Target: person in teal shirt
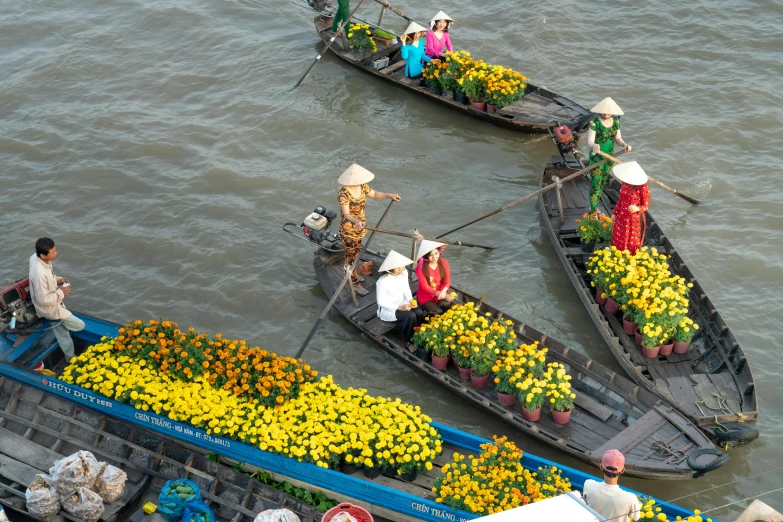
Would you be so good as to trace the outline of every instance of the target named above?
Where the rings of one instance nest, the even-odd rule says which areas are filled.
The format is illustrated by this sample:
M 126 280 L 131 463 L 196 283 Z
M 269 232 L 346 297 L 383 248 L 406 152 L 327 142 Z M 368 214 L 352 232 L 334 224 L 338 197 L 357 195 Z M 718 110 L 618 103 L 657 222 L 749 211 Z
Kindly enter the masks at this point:
M 424 27 L 412 21 L 401 37 L 402 40 L 401 57 L 406 60 L 405 75 L 410 78 L 417 79 L 422 77 L 423 66 L 423 62 L 430 62 L 432 59 L 425 54 L 425 43 L 422 37 L 427 31 Z
M 338 0 L 338 6 L 335 15 L 331 30 L 336 34 L 342 21 L 348 20 L 350 16 L 350 0 Z

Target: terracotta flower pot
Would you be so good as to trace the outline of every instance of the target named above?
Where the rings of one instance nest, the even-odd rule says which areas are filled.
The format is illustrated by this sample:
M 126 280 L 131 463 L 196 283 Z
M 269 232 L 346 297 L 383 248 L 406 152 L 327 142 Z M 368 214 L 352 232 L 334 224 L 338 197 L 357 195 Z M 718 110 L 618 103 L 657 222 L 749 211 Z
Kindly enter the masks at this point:
M 471 106 L 475 109 L 479 111 L 484 111 L 485 109 L 486 104 L 483 97 L 478 99 L 479 100 L 469 99 Z
M 664 356 L 670 355 L 672 352 L 674 344 L 673 341 L 666 344 L 662 344 L 660 347 L 658 354 Z
M 565 424 L 569 422 L 572 409 L 570 409 L 564 412 L 560 412 L 553 410 L 551 412 L 553 420 L 557 424 Z
M 478 389 L 482 389 L 486 387 L 489 381 L 490 375 L 489 373 L 483 376 L 476 376 L 472 369 L 470 372 L 471 384 L 472 387 Z
M 488 103 L 486 105 L 486 111 L 491 114 L 493 114 L 497 112 L 497 107 Z
M 629 335 L 633 335 L 637 328 L 637 323 L 630 321 L 629 321 L 624 318 L 623 319 L 623 329 L 625 333 Z
M 604 306 L 606 311 L 609 315 L 614 315 L 619 311 L 619 307 L 617 303 L 611 298 L 607 298 L 607 300 Z
M 516 396 L 515 394 L 508 394 L 497 392 L 498 402 L 503 406 L 510 407 L 515 404 Z
M 457 364 L 456 366 L 457 366 L 459 373 L 461 379 L 466 380 L 471 380 L 471 373 L 472 373 L 470 368 L 463 368 Z
M 651 347 L 649 347 L 642 345 L 642 352 L 644 356 L 644 357 L 654 359 L 658 356 L 661 346 Z
M 673 352 L 679 354 L 686 354 L 690 345 L 690 341 L 681 342 L 677 341 L 675 341 L 673 345 Z
M 637 324 L 637 328 L 634 331 L 634 339 L 636 344 L 641 345 L 643 338 Z
M 523 414 L 523 418 L 530 422 L 535 422 L 540 419 L 541 411 L 541 407 L 535 409 L 531 411 L 527 410 L 523 404 L 522 408 Z
M 596 289 L 595 297 L 595 301 L 600 305 L 604 305 L 607 301 L 607 297 L 605 296 L 605 292 L 601 289 Z
M 433 354 L 431 363 L 433 367 L 441 371 L 443 371 L 448 367 L 449 357 L 440 357 Z

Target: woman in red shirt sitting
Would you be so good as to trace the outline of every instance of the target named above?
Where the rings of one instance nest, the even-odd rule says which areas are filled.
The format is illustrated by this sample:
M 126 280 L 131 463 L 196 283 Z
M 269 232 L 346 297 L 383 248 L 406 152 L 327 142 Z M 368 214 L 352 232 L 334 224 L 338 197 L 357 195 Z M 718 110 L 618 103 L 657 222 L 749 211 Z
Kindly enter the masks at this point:
M 433 241 L 423 240 L 420 246 L 417 257 L 418 263 L 416 271 L 418 281 L 417 300 L 422 309 L 429 313 L 440 314 L 452 306 L 453 297 L 449 296 L 450 280 L 450 269 L 448 261 L 441 256 L 441 251 L 445 244 Z

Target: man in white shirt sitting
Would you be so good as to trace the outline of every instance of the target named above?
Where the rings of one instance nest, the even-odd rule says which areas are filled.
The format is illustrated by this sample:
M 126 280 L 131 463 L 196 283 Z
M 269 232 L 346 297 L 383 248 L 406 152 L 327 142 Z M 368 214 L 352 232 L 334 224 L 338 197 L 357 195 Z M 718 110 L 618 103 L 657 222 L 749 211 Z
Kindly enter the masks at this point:
M 585 481 L 583 489 L 583 497 L 588 506 L 598 513 L 606 520 L 612 522 L 627 522 L 629 517 L 634 521 L 639 520 L 642 506 L 636 495 L 621 489 L 618 484 L 619 477 L 624 471 L 625 456 L 615 448 L 605 452 L 603 456 L 601 466 L 604 476 L 604 481 L 600 482 L 589 479 Z
M 83 321 L 71 313 L 65 306 L 63 302 L 64 297 L 69 295 L 71 291 L 70 284 L 67 279 L 54 275 L 52 261 L 58 256 L 54 241 L 49 238 L 39 238 L 35 245 L 36 253 L 31 256 L 29 262 L 29 280 L 32 302 L 39 317 L 47 319 L 53 322 L 62 321 L 53 331 L 61 349 L 65 356 L 66 364 L 75 356 L 73 342 L 70 336 L 70 331 L 80 331 L 84 329 L 85 325 Z
M 391 249 L 378 271 L 379 273 L 388 272 L 376 281 L 376 292 L 378 308 L 377 315 L 381 320 L 396 323 L 408 350 L 415 353 L 415 346 L 410 342 L 413 334 L 413 329 L 423 322 L 424 315 L 420 308 L 412 304 L 413 300 L 407 271 L 404 267 L 413 263 L 413 261 Z

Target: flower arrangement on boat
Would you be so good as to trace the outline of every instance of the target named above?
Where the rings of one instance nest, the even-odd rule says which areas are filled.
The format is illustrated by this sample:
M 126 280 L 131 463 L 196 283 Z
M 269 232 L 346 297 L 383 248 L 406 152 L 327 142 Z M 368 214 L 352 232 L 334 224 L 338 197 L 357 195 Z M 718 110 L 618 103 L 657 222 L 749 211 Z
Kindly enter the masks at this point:
M 593 214 L 584 213 L 581 219 L 575 220 L 577 224 L 576 232 L 582 243 L 608 243 L 611 239 L 613 227 L 613 222 L 611 218 L 607 216 L 603 216 L 599 217 Z
M 497 359 L 492 369 L 495 374 L 495 384 L 499 392 L 508 394 L 517 393 L 521 388 L 522 382 L 543 377 L 545 367 L 547 348 L 539 346 L 537 341 L 532 344 L 522 344 L 515 350 L 507 351 L 504 358 Z
M 549 363 L 544 374 L 544 382 L 546 382 L 546 396 L 549 397 L 550 407 L 553 411 L 562 412 L 566 412 L 572 409 L 576 396 L 571 389 L 571 376 L 567 374 L 563 364 L 559 363 Z
M 521 100 L 524 96 L 528 78 L 513 69 L 497 65 L 491 65 L 485 80 L 485 98 L 487 103 L 499 108 L 505 107 L 516 101 Z
M 367 49 L 374 53 L 377 51 L 377 45 L 371 36 L 372 34 L 369 24 L 355 23 L 351 23 L 347 35 L 347 40 L 349 48 L 354 49 Z
M 504 437 L 493 436 L 493 442 L 481 445 L 481 454 L 476 457 L 472 455 L 466 457 L 456 452 L 453 456 L 453 462 L 445 465 L 435 482 L 432 490 L 436 495 L 436 502 L 481 515 L 486 515 L 500 512 L 555 496 L 571 490 L 571 485 L 567 478 L 562 478 L 561 471 L 555 467 L 533 471 L 524 468 L 521 463 L 522 451 Z
M 642 345 L 655 348 L 670 339 L 681 339 L 688 340 L 699 327 L 688 316 L 688 293 L 693 283 L 687 283 L 683 277 L 672 274 L 664 254 L 659 254 L 656 248 L 651 248 L 644 246 L 633 255 L 626 251 L 619 250 L 614 247 L 598 251 L 586 264 L 587 269 L 592 278 L 591 285 L 602 291 L 617 303 L 627 319 L 638 325 L 642 338 Z
M 485 98 L 487 91 L 487 78 L 491 67 L 480 59 L 474 62 L 473 67 L 469 70 L 460 78 L 457 81 L 459 91 L 464 93 L 470 100 L 476 101 Z
M 208 434 L 238 440 L 268 451 L 288 456 L 326 468 L 336 468 L 342 460 L 367 468 L 394 469 L 401 473 L 431 469 L 433 460 L 441 451 L 441 441 L 429 418 L 419 408 L 394 399 L 369 396 L 364 389 L 341 388 L 328 376 L 315 380 L 315 373 L 301 362 L 266 352 L 271 367 L 278 358 L 286 363 L 276 365 L 273 376 L 279 385 L 307 374 L 294 392 L 276 396 L 272 405 L 263 394 L 250 393 L 249 380 L 238 388 L 213 376 L 212 372 L 219 361 L 227 368 L 232 357 L 243 357 L 235 361 L 240 369 L 251 362 L 254 349 L 237 352 L 246 342 L 238 341 L 235 348 L 222 346 L 211 353 L 210 366 L 199 373 L 186 373 L 172 365 L 165 369 L 145 348 L 140 348 L 135 336 L 132 343 L 118 343 L 116 339 L 104 339 L 73 359 L 60 378 L 65 382 L 78 385 L 141 410 L 148 411 L 204 429 Z M 205 339 L 198 333 L 188 331 L 194 338 Z M 157 337 L 155 346 L 160 347 L 163 337 Z M 172 323 L 161 327 L 176 329 L 176 324 Z M 213 341 L 224 338 L 216 335 L 208 339 Z M 265 376 L 263 370 L 249 370 Z M 210 344 L 202 342 L 203 351 Z
M 662 510 L 662 508 L 657 506 L 655 500 L 649 498 L 641 495 L 636 495 L 642 504 L 642 508 L 640 512 L 640 520 L 649 519 L 655 520 L 659 522 L 712 522 L 712 518 L 705 518 L 701 516 L 701 511 L 697 509 L 693 511 L 695 515 L 684 518 L 677 516 L 676 519 L 670 519 Z

